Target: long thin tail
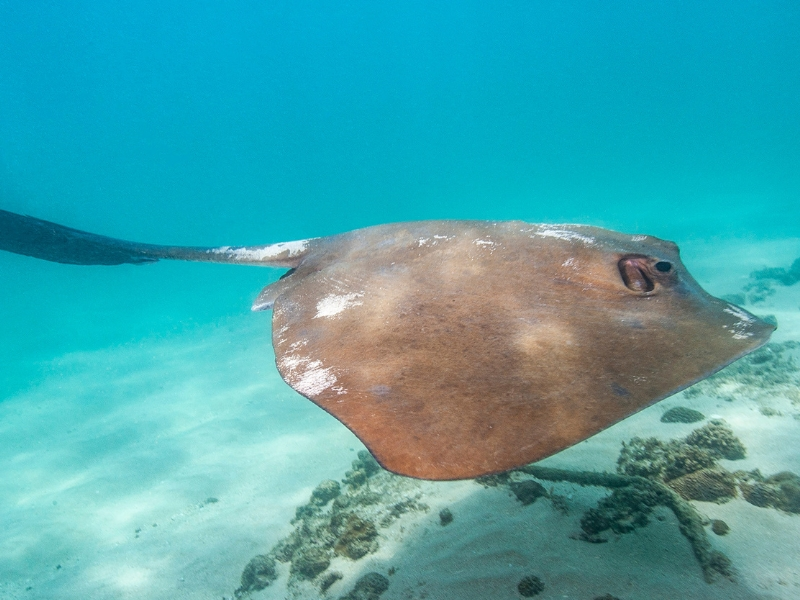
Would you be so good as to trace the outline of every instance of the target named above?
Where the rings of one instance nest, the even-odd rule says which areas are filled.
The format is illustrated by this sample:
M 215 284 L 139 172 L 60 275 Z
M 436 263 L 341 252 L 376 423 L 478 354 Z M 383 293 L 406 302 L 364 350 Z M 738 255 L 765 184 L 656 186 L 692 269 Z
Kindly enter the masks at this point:
M 0 210 L 0 250 L 60 263 L 83 265 L 108 265 L 149 263 L 164 259 L 241 264 L 292 268 L 297 266 L 309 248 L 309 240 L 248 247 L 196 247 L 166 246 L 137 243 L 85 232 L 40 219 Z

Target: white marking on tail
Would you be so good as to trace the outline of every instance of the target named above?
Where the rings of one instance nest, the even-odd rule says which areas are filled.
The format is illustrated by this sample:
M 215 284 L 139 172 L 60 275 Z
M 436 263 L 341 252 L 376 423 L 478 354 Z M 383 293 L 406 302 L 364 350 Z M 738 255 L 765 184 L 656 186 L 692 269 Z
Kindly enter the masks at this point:
M 298 240 L 257 247 L 235 247 L 225 246 L 209 250 L 208 252 L 215 254 L 228 256 L 238 261 L 247 262 L 267 262 L 275 259 L 286 253 L 288 258 L 295 257 L 301 255 L 308 247 L 309 240 Z

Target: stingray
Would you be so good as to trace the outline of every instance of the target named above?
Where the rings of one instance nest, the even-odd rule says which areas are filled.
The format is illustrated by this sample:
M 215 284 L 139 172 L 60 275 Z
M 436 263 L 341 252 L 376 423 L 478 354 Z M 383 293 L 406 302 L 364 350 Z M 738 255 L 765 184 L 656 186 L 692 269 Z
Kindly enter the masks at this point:
M 31 217 L 0 211 L 0 249 L 61 263 L 99 266 L 173 259 L 288 268 L 281 278 L 262 289 L 252 310 L 272 310 L 272 334 L 278 372 L 290 386 L 353 430 L 384 468 L 402 475 L 435 480 L 463 479 L 504 471 L 545 458 L 585 439 L 640 410 L 708 376 L 767 342 L 774 327 L 739 307 L 707 294 L 686 270 L 674 243 L 643 235 L 629 235 L 590 226 L 471 221 L 430 221 L 379 225 L 328 237 L 258 246 L 205 248 L 140 244 L 92 234 Z

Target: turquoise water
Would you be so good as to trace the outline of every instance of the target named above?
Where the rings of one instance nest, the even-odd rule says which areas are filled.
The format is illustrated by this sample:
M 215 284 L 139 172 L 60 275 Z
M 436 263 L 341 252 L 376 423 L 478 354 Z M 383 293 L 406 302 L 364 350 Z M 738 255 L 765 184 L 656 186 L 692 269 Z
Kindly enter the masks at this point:
M 257 244 L 316 237 L 386 222 L 452 218 L 585 223 L 672 239 L 681 244 L 687 266 L 716 293 L 737 293 L 752 269 L 787 266 L 799 255 L 800 217 L 800 5 L 793 2 L 408 2 L 388 6 L 372 2 L 325 3 L 305 2 L 37 2 L 5 0 L 0 9 L 0 208 L 111 236 L 152 243 L 196 245 Z M 242 327 L 243 314 L 268 338 L 268 314 L 247 315 L 252 298 L 280 271 L 233 266 L 169 263 L 109 268 L 65 266 L 2 253 L 0 257 L 0 403 L 54 384 L 53 373 L 64 374 L 66 356 L 186 340 L 216 326 Z M 264 343 L 264 377 L 276 377 Z M 797 310 L 796 297 L 782 300 L 781 311 Z
M 4 208 L 127 239 L 178 244 L 251 244 L 318 236 L 384 222 L 436 218 L 514 219 L 591 223 L 685 241 L 690 237 L 735 236 L 766 238 L 798 234 L 800 172 L 800 37 L 800 9 L 791 2 L 633 3 L 422 3 L 380 8 L 368 3 L 142 3 L 65 2 L 44 4 L 9 1 L 0 8 L 0 192 Z M 68 269 L 3 255 L 3 361 L 51 356 L 76 348 L 94 347 L 241 311 L 268 275 L 226 268 L 163 265 L 145 269 Z M 1 390 L 15 390 L 32 375 L 26 364 L 4 371 Z M 80 314 L 103 313 L 88 329 Z

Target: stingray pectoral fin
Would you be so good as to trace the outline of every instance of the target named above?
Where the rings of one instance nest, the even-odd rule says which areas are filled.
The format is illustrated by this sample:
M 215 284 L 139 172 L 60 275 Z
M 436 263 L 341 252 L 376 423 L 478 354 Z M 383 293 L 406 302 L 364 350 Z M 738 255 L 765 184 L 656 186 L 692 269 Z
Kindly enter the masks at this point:
M 212 248 L 172 246 L 145 244 L 112 238 L 75 229 L 41 219 L 0 210 L 0 250 L 60 263 L 83 265 L 109 265 L 149 263 L 164 259 L 241 264 L 294 268 L 299 263 L 308 248 L 308 240 L 249 247 L 226 247 Z

